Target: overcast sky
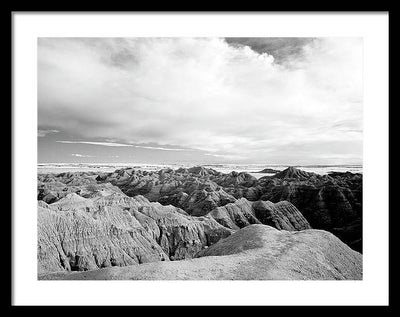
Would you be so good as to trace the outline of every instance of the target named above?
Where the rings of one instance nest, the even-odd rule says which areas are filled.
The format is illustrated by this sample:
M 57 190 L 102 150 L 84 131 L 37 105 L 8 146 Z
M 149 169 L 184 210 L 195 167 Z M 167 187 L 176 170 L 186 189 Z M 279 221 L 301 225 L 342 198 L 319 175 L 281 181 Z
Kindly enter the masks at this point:
M 38 162 L 60 162 L 211 163 L 319 164 L 362 164 L 362 38 L 76 38 L 39 38 L 38 46 Z

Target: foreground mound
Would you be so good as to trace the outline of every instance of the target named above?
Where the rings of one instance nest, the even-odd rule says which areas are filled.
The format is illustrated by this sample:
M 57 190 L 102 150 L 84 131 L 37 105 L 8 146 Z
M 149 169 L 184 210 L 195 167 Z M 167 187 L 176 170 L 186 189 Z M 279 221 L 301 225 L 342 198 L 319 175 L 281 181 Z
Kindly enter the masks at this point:
M 311 229 L 297 232 L 281 231 L 266 225 L 256 224 L 241 229 L 230 236 L 199 252 L 194 259 L 179 261 L 146 263 L 134 266 L 116 267 L 84 272 L 62 273 L 47 274 L 40 277 L 42 279 L 64 279 L 107 280 L 111 279 L 122 280 L 260 280 L 342 280 L 346 279 L 355 280 L 362 279 L 362 255 L 350 248 L 333 235 L 324 231 Z

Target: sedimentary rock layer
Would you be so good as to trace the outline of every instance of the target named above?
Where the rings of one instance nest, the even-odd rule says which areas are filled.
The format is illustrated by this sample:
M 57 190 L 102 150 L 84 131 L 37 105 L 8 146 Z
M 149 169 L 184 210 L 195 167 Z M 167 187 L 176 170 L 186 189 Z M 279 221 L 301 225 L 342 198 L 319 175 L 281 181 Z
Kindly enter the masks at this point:
M 89 270 L 112 266 L 123 266 L 156 261 L 165 261 L 189 258 L 202 249 L 231 234 L 232 231 L 224 227 L 211 218 L 189 216 L 184 211 L 172 206 L 164 206 L 158 203 L 151 203 L 143 196 L 129 197 L 123 194 L 114 193 L 106 196 L 96 196 L 92 198 L 84 198 L 75 193 L 71 193 L 51 205 L 39 200 L 38 211 L 38 268 L 39 274 L 63 270 L 69 271 L 80 270 Z
M 287 231 L 281 231 L 266 225 L 254 224 L 244 228 L 204 250 L 197 253 L 196 258 L 183 261 L 163 262 L 154 262 L 135 266 L 119 267 L 70 274 L 60 273 L 43 275 L 41 279 L 61 279 L 78 280 L 82 279 L 105 280 L 202 280 L 331 280 L 341 280 L 345 279 L 356 280 L 362 279 L 362 255 L 348 247 L 332 234 L 321 230 Z
M 38 256 L 39 274 L 62 270 L 90 270 L 112 266 L 134 265 L 150 262 L 189 259 L 196 254 L 242 228 L 256 224 L 265 224 L 281 230 L 294 231 L 316 228 L 330 231 L 355 250 L 362 251 L 362 174 L 334 173 L 323 176 L 290 168 L 271 176 L 257 179 L 247 173 L 233 172 L 226 174 L 202 167 L 176 170 L 166 169 L 155 172 L 142 171 L 131 168 L 117 170 L 112 173 L 82 172 L 38 175 Z

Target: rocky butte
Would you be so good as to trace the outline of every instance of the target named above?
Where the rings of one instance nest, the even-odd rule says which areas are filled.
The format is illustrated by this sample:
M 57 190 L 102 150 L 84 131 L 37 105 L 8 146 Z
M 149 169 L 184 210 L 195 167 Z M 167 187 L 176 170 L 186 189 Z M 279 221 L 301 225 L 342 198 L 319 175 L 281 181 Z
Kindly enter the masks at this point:
M 334 173 L 325 176 L 310 173 L 291 167 L 275 174 L 258 179 L 245 172 L 232 172 L 227 174 L 199 166 L 189 168 L 167 169 L 151 172 L 129 168 L 119 169 L 111 173 L 93 172 L 81 172 L 38 175 L 38 279 L 192 279 L 237 279 L 241 280 L 286 279 L 311 279 L 315 280 L 336 279 L 362 279 L 362 230 L 362 174 Z

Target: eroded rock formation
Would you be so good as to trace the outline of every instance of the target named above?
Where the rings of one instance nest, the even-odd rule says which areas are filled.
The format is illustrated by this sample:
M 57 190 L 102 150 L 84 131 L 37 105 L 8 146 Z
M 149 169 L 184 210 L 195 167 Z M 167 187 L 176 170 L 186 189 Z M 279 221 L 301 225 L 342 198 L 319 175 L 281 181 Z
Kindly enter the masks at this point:
M 158 203 L 152 203 L 142 196 L 129 197 L 122 193 L 111 193 L 107 195 L 95 195 L 90 198 L 85 198 L 75 193 L 71 193 L 51 205 L 39 200 L 38 211 L 38 269 L 40 273 L 64 270 L 85 270 L 96 269 L 111 266 L 123 266 L 157 261 L 174 260 L 190 258 L 200 250 L 231 234 L 232 231 L 224 227 L 211 218 L 189 216 L 182 210 L 173 206 L 164 206 Z
M 55 279 L 78 280 L 85 279 L 96 280 L 238 280 L 362 280 L 362 255 L 347 246 L 332 234 L 323 230 L 281 231 L 266 225 L 255 224 L 243 228 L 212 246 L 197 253 L 195 258 L 183 261 L 159 262 L 147 263 L 135 266 L 118 267 L 70 274 L 61 273 L 42 275 L 42 279 Z
M 298 208 L 313 228 L 323 229 L 333 232 L 339 232 L 341 228 L 351 230 L 351 234 L 343 235 L 340 236 L 346 243 L 353 246 L 356 250 L 361 251 L 361 243 L 355 243 L 361 241 L 362 235 L 360 226 L 354 226 L 349 229 L 348 225 L 355 221 L 361 222 L 362 216 L 362 175 L 349 173 L 335 173 L 328 175 L 319 175 L 312 173 L 308 173 L 291 168 L 286 170 L 271 177 L 262 177 L 258 181 L 262 194 L 260 199 L 273 202 L 277 202 L 285 200 L 290 202 Z
M 362 247 L 362 174 L 332 173 L 324 176 L 289 168 L 274 175 L 257 179 L 245 172 L 224 174 L 204 167 L 192 168 L 164 169 L 157 172 L 149 172 L 129 168 L 117 170 L 111 173 L 85 172 L 38 175 L 38 269 L 40 274 L 61 271 L 84 271 L 116 266 L 129 266 L 148 263 L 190 259 L 213 246 L 234 233 L 250 226 L 263 224 L 285 231 L 301 231 L 313 228 L 328 230 L 359 252 Z

